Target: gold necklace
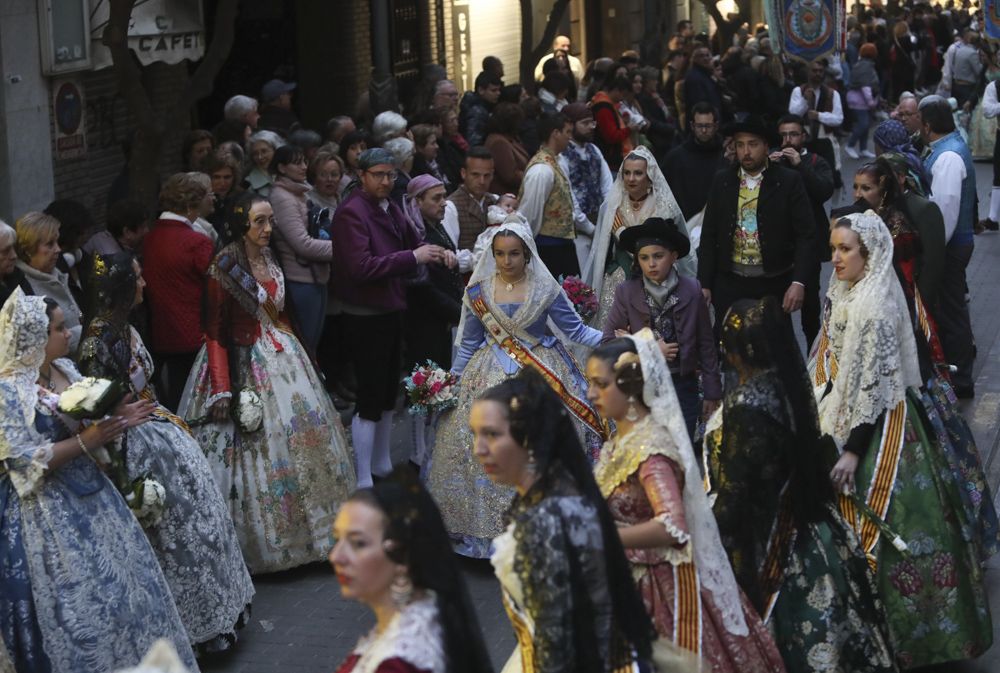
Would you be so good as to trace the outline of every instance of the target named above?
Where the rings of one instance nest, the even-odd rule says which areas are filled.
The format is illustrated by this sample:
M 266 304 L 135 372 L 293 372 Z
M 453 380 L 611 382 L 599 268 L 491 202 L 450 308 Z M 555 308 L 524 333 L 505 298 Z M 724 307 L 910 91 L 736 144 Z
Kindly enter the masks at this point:
M 497 276 L 501 281 L 505 283 L 504 287 L 507 292 L 512 292 L 515 286 L 517 285 L 525 279 L 527 275 L 526 273 L 516 280 L 517 281 L 509 282 L 504 281 L 499 271 L 497 271 Z

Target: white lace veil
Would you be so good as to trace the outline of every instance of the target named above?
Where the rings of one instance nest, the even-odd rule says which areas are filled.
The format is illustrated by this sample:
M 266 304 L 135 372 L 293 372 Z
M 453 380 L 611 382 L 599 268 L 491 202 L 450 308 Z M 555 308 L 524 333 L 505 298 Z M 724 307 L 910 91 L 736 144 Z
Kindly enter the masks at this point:
M 839 449 L 844 446 L 852 429 L 860 425 L 875 422 L 883 412 L 894 407 L 905 398 L 907 387 L 921 385 L 915 340 L 905 297 L 893 266 L 893 241 L 887 226 L 873 210 L 860 214 L 846 216 L 868 252 L 864 276 L 852 286 L 832 275 L 827 295 L 831 303 L 830 313 L 825 326 L 831 352 L 836 360 L 838 372 L 830 392 L 824 398 L 825 386 L 816 389 L 821 431 L 832 436 Z M 815 384 L 816 359 L 824 356 L 816 352 L 808 368 Z
M 612 230 L 615 216 L 620 206 L 628 199 L 621 167 L 613 185 L 600 211 L 590 254 L 582 272 L 584 282 L 594 288 L 596 296 L 600 297 L 603 285 L 606 258 L 611 244 Z M 652 190 L 650 197 L 654 200 L 654 209 L 651 216 L 672 219 L 681 231 L 690 236 L 683 214 L 654 156 L 646 147 L 641 146 L 628 154 L 625 159 L 645 159 Z M 694 277 L 698 266 L 695 251 L 693 247 L 688 255 L 677 262 L 676 267 L 681 274 Z
M 44 360 L 48 337 L 49 321 L 43 296 L 27 296 L 17 287 L 0 310 L 0 378 L 10 383 L 17 396 L 17 401 L 21 411 L 28 416 L 22 420 L 31 427 L 34 420 L 35 401 L 37 396 L 36 384 L 40 367 Z
M 712 594 L 714 602 L 721 613 L 726 630 L 731 634 L 745 636 L 749 632 L 743 610 L 740 592 L 727 555 L 722 545 L 716 522 L 706 495 L 698 465 L 668 368 L 654 336 L 647 327 L 631 337 L 638 351 L 644 382 L 643 401 L 650 410 L 654 422 L 668 431 L 681 458 L 684 475 L 683 502 L 696 565 L 701 583 Z
M 468 282 L 468 287 L 481 283 L 483 298 L 493 313 L 502 319 L 506 317 L 505 313 L 495 305 L 493 288 L 497 273 L 496 265 L 492 250 L 493 241 L 500 232 L 513 232 L 523 241 L 530 253 L 530 260 L 526 267 L 526 282 L 528 286 L 525 300 L 510 319 L 510 325 L 504 320 L 505 326 L 514 326 L 519 329 L 511 331 L 520 338 L 524 338 L 522 329 L 532 324 L 547 311 L 555 296 L 563 292 L 562 288 L 540 258 L 531 230 L 525 225 L 508 216 L 508 221 L 489 230 L 491 234 L 484 253 L 480 258 Z M 471 313 L 475 320 L 468 293 L 463 294 L 463 310 L 456 337 L 456 345 L 460 346 L 466 323 Z

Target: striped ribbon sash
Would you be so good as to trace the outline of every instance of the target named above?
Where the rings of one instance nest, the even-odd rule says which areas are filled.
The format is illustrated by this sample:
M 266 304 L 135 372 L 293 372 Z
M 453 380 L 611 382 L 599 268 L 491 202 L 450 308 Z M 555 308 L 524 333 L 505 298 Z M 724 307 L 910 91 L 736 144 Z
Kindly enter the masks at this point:
M 513 628 L 518 644 L 518 648 L 522 665 L 522 673 L 534 673 L 535 669 L 533 648 L 534 636 L 532 626 L 526 615 L 510 596 L 506 590 L 502 590 L 502 596 L 503 604 Z
M 768 623 L 771 613 L 780 593 L 780 587 L 783 579 L 784 565 L 795 540 L 796 533 L 787 481 L 780 492 L 777 514 L 769 537 L 766 555 L 758 574 L 762 592 L 767 598 L 764 611 L 761 616 L 764 623 Z
M 702 612 L 701 597 L 697 570 L 694 564 L 689 562 L 672 566 L 674 583 L 673 636 L 673 641 L 677 646 L 700 655 L 702 642 Z
M 559 377 L 527 347 L 507 330 L 490 310 L 483 296 L 481 284 L 477 283 L 466 289 L 472 309 L 483 324 L 488 338 L 522 367 L 529 366 L 537 370 L 570 411 L 603 441 L 607 439 L 607 432 L 601 419 L 587 402 L 572 394 Z
M 873 473 L 865 497 L 865 502 L 875 515 L 884 521 L 887 514 L 896 477 L 905 434 L 906 401 L 902 399 L 885 417 L 882 436 Z M 863 549 L 873 570 L 877 567 L 874 549 L 880 539 L 881 531 L 879 525 L 868 516 L 863 516 L 849 496 L 839 495 L 839 510 L 859 535 Z

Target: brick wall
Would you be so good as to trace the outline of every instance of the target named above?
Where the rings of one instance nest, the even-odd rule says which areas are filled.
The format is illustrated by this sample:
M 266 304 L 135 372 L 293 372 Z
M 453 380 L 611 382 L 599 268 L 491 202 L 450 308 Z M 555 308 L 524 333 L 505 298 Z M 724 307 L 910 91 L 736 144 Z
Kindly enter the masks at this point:
M 119 93 L 113 70 L 109 69 L 82 73 L 75 78 L 82 85 L 86 107 L 87 151 L 85 155 L 77 159 L 54 160 L 55 198 L 68 198 L 78 200 L 90 209 L 99 224 L 105 221 L 107 197 L 110 186 L 125 164 L 121 144 L 134 129 L 134 119 L 128 111 L 124 100 Z M 187 79 L 187 65 L 169 65 L 158 63 L 145 68 L 143 77 L 155 109 L 166 111 L 180 93 Z M 183 139 L 183 131 L 165 139 L 162 156 L 160 174 L 165 177 L 181 168 L 180 149 Z M 185 132 L 189 127 L 189 119 L 185 117 L 183 126 Z M 49 137 L 55 139 L 54 127 Z M 52 150 L 55 158 L 54 140 Z

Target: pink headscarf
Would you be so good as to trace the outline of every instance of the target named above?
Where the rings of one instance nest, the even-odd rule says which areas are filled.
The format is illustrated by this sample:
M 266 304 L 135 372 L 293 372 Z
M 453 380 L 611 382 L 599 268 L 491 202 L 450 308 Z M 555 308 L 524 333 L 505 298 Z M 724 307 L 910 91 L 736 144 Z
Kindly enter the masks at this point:
M 422 237 L 425 235 L 425 229 L 422 214 L 416 199 L 429 189 L 438 186 L 443 186 L 443 182 L 432 175 L 428 174 L 422 174 L 411 179 L 407 186 L 407 192 L 404 202 L 404 210 L 410 218 Z

